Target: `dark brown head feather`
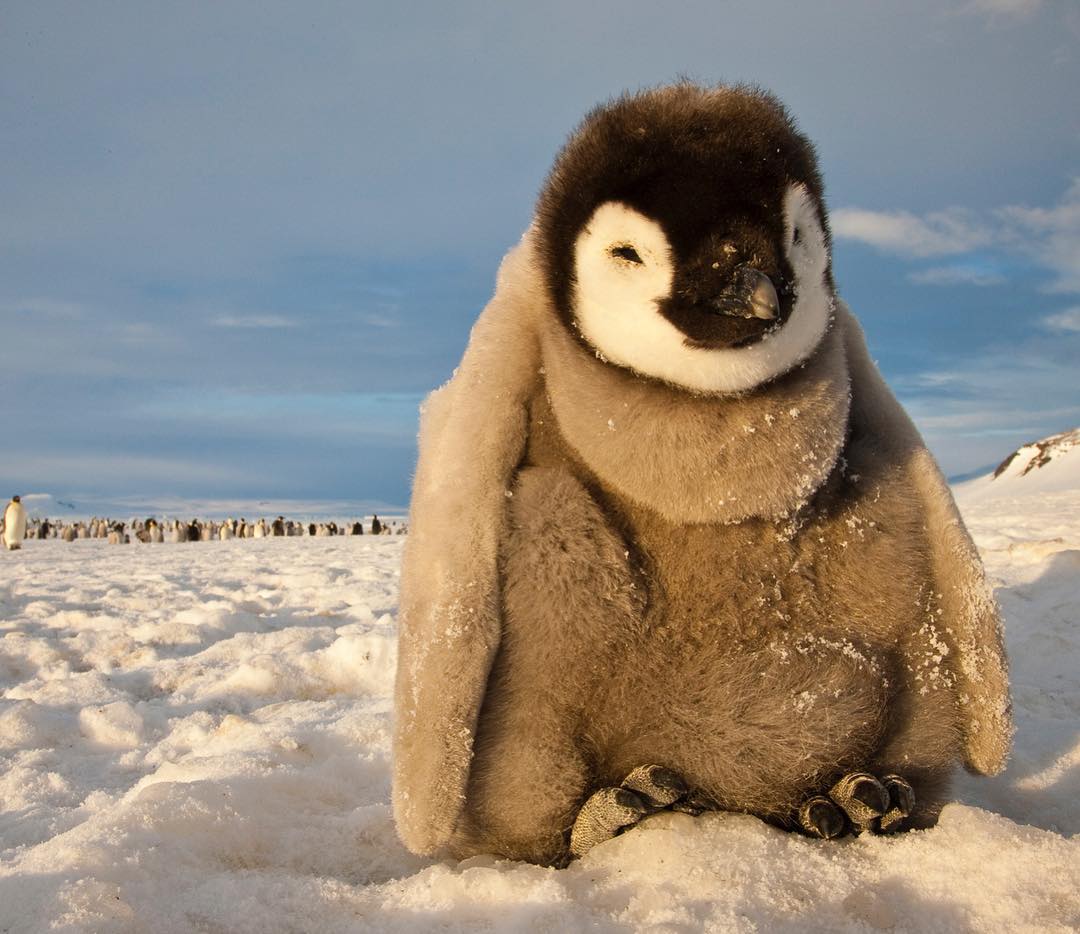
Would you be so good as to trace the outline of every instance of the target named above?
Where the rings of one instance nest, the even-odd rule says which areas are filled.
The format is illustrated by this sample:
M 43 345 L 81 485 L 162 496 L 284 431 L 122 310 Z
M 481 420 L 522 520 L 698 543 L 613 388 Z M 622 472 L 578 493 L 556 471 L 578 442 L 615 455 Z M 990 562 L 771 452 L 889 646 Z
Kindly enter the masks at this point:
M 802 183 L 819 205 L 823 204 L 823 188 L 812 143 L 799 132 L 784 106 L 771 94 L 750 86 L 701 87 L 688 82 L 619 97 L 594 109 L 577 128 L 557 158 L 537 203 L 539 244 L 554 305 L 569 325 L 574 272 L 574 242 L 595 208 L 606 201 L 620 201 L 660 223 L 672 245 L 677 268 L 695 267 L 675 286 L 690 302 L 703 277 L 698 270 L 705 255 L 714 255 L 717 242 L 730 237 L 743 246 L 747 254 L 758 254 L 763 271 L 777 278 L 783 304 L 783 281 L 792 277 L 780 245 L 783 237 L 783 196 L 791 182 Z M 710 263 L 708 275 L 715 279 L 729 272 Z M 750 261 L 748 256 L 732 256 L 730 265 Z M 820 219 L 828 242 L 827 217 L 822 209 Z

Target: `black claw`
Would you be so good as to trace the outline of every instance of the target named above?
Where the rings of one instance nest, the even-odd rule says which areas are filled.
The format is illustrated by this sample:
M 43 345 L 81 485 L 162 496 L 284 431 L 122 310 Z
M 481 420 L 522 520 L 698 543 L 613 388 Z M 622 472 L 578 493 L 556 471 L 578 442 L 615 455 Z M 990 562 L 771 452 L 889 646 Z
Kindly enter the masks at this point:
M 864 772 L 854 772 L 844 776 L 829 790 L 828 797 L 842 808 L 857 833 L 873 832 L 878 829 L 877 822 L 889 808 L 889 796 L 883 785 L 871 774 Z
M 818 796 L 809 800 L 802 805 L 799 812 L 799 823 L 808 834 L 823 839 L 833 839 L 842 835 L 845 828 L 845 819 L 843 814 L 833 802 L 823 796 Z
M 652 778 L 655 783 L 675 793 L 680 797 L 686 794 L 689 789 L 686 783 L 680 775 L 672 770 L 662 767 L 658 767 L 652 771 Z
M 905 819 L 910 816 L 915 806 L 915 794 L 913 789 L 907 781 L 898 775 L 887 775 L 882 779 L 882 783 L 887 790 L 890 798 L 890 806 L 880 821 L 880 833 L 889 833 L 899 830 Z
M 860 778 L 855 784 L 851 792 L 851 797 L 864 805 L 869 809 L 879 815 L 885 813 L 889 806 L 889 796 L 880 782 L 871 776 Z
M 910 784 L 899 775 L 887 775 L 882 779 L 882 783 L 888 791 L 892 808 L 898 809 L 905 817 L 910 816 L 915 807 L 915 795 L 914 790 Z
M 622 781 L 622 787 L 633 791 L 649 806 L 655 809 L 662 809 L 670 806 L 676 801 L 686 795 L 688 788 L 682 777 L 672 770 L 661 766 L 650 765 L 637 767 Z
M 718 810 L 718 805 L 707 795 L 700 791 L 692 791 L 683 799 L 675 802 L 672 806 L 672 810 L 688 814 L 692 816 L 697 816 L 706 811 Z
M 622 788 L 615 789 L 614 799 L 617 804 L 623 807 L 636 812 L 642 815 L 648 813 L 649 809 L 638 795 L 628 789 Z

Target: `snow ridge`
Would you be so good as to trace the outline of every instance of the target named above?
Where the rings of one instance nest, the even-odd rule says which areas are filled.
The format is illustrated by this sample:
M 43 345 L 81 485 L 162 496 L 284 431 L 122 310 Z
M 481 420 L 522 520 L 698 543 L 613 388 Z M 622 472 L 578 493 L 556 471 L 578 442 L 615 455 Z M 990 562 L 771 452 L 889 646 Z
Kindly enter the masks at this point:
M 1080 427 L 1025 445 L 1015 451 L 993 471 L 992 478 L 996 480 L 1000 478 L 1017 478 L 1026 476 L 1051 464 L 1057 468 L 1061 467 L 1075 450 L 1080 447 Z M 1080 458 L 1074 457 L 1067 462 L 1076 470 Z

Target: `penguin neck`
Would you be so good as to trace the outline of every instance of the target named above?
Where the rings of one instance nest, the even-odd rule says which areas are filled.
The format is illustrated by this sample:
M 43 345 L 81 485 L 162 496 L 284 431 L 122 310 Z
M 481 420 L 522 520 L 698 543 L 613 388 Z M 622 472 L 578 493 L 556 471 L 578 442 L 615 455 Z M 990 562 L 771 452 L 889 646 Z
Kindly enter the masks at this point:
M 696 395 L 610 364 L 588 353 L 552 315 L 542 327 L 542 350 L 546 393 L 563 438 L 600 482 L 618 494 L 674 523 L 733 523 L 755 518 L 777 521 L 789 517 L 805 505 L 833 471 L 844 447 L 850 404 L 850 381 L 839 320 L 834 323 L 808 360 L 783 376 L 743 394 L 716 396 Z

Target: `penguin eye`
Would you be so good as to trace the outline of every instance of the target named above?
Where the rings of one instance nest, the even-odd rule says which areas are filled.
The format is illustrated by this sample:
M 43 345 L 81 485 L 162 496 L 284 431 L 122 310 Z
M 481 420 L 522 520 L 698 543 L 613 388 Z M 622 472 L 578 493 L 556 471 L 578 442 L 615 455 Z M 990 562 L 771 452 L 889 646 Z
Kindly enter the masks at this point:
M 642 265 L 643 261 L 641 257 L 632 245 L 624 244 L 610 248 L 610 255 L 633 264 Z

